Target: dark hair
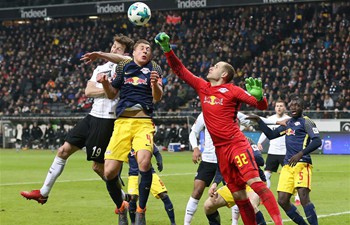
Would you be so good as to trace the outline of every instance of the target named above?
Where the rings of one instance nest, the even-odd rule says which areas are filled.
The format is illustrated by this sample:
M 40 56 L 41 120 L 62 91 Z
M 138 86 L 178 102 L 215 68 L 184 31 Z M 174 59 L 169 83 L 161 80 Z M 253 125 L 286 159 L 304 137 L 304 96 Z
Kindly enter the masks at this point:
M 228 73 L 226 81 L 226 83 L 228 83 L 232 81 L 234 76 L 236 73 L 235 68 L 234 70 L 233 66 L 226 62 L 225 62 L 223 66 L 224 70 L 224 71 Z
M 302 108 L 304 107 L 304 100 L 298 96 L 292 96 L 294 97 L 290 100 L 293 101 L 297 101 Z
M 146 44 L 150 46 L 151 46 L 150 42 L 148 42 L 148 41 L 144 39 L 142 39 L 138 40 L 135 44 L 134 43 L 133 50 L 135 50 L 139 44 Z
M 130 38 L 124 35 L 115 35 L 113 39 L 117 42 L 125 46 L 125 51 L 126 53 L 130 53 L 134 44 L 134 41 Z

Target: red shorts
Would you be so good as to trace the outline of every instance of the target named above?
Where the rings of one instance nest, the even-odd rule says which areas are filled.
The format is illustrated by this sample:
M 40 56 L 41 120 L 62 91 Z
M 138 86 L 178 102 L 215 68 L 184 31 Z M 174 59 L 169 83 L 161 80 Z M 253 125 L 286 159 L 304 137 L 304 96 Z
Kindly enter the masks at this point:
M 259 177 L 258 167 L 255 161 L 254 154 L 252 149 L 250 145 L 239 146 L 235 143 L 229 143 L 229 144 L 221 146 L 216 147 L 216 153 L 220 170 L 221 173 L 228 187 L 232 193 L 241 190 L 245 190 L 247 181 L 252 178 Z

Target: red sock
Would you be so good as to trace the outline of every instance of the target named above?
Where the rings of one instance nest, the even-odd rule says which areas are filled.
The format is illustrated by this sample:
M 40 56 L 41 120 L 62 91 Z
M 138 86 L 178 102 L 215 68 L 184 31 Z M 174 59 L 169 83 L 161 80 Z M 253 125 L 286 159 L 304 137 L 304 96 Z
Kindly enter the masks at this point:
M 272 192 L 267 188 L 266 184 L 261 181 L 257 181 L 259 182 L 254 182 L 250 187 L 258 194 L 269 214 L 276 225 L 283 225 L 283 224 L 280 212 L 275 198 Z
M 237 205 L 239 209 L 239 211 L 241 215 L 242 220 L 245 225 L 256 225 L 256 219 L 254 209 L 249 200 L 250 199 L 245 199 L 247 200 L 235 200 L 235 202 Z

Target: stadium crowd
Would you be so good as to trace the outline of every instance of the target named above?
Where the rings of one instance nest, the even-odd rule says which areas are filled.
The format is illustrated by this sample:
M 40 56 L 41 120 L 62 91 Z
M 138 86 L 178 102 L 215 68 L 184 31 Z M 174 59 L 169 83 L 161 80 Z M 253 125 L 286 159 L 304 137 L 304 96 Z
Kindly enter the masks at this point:
M 248 77 L 261 77 L 271 112 L 276 100 L 283 99 L 288 103 L 292 94 L 301 95 L 307 101 L 306 112 L 312 110 L 311 118 L 350 118 L 350 90 L 349 86 L 350 62 L 350 2 L 337 2 L 335 3 L 319 3 L 219 8 L 202 10 L 168 11 L 153 12 L 152 18 L 146 27 L 133 27 L 124 14 L 100 16 L 96 21 L 86 18 L 55 18 L 50 21 L 39 19 L 31 20 L 23 24 L 8 21 L 1 24 L 0 35 L 0 61 L 1 65 L 0 94 L 0 115 L 70 115 L 74 113 L 86 113 L 91 109 L 92 99 L 85 97 L 84 88 L 93 70 L 100 62 L 88 66 L 79 60 L 85 52 L 100 50 L 108 51 L 110 42 L 115 34 L 122 33 L 136 39 L 143 38 L 152 41 L 159 31 L 164 31 L 171 35 L 172 47 L 176 53 L 193 73 L 199 76 L 204 76 L 211 65 L 218 61 L 227 61 L 235 67 L 238 75 L 234 78 L 235 84 L 244 87 L 244 79 Z M 194 91 L 176 77 L 167 64 L 159 49 L 155 47 L 153 51 L 155 61 L 163 67 L 164 98 L 157 106 L 156 114 L 168 113 L 200 112 L 200 104 Z M 176 21 L 169 20 L 169 16 L 176 16 Z M 242 110 L 252 110 L 243 105 Z

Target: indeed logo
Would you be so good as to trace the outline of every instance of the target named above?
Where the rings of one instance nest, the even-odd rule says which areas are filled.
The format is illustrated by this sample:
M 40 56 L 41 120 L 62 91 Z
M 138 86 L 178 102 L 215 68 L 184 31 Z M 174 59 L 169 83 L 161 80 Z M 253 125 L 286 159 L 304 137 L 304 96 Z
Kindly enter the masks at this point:
M 21 18 L 34 18 L 43 17 L 47 17 L 47 8 L 42 9 L 44 10 L 35 10 L 31 9 L 28 11 L 24 11 L 23 9 L 19 10 L 21 11 Z
M 97 9 L 97 13 L 101 14 L 114 13 L 124 12 L 124 3 L 123 3 L 119 5 L 109 5 L 111 4 L 103 5 L 101 6 L 100 4 L 96 4 Z
M 207 3 L 207 1 L 205 0 L 190 0 L 184 1 L 178 0 L 178 8 L 197 8 L 206 7 Z

